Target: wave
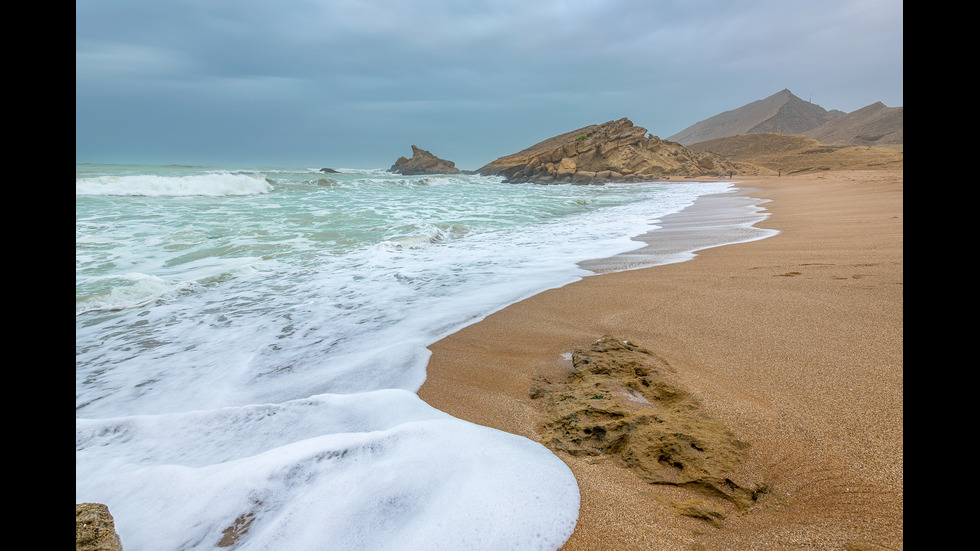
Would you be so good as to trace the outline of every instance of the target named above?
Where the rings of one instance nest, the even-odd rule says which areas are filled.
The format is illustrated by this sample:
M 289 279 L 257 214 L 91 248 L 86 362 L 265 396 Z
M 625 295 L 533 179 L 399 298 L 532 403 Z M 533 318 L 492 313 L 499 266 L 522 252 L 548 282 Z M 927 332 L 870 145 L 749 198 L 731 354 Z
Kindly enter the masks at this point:
M 105 285 L 109 288 L 90 295 L 76 298 L 76 315 L 92 311 L 114 311 L 132 308 L 140 308 L 156 301 L 170 299 L 191 284 L 186 282 L 172 283 L 155 276 L 139 273 L 128 273 L 121 277 L 108 277 Z
M 273 191 L 273 186 L 265 176 L 260 174 L 220 172 L 183 176 L 137 175 L 125 176 L 105 176 L 76 179 L 76 195 L 141 196 L 234 196 L 263 194 Z

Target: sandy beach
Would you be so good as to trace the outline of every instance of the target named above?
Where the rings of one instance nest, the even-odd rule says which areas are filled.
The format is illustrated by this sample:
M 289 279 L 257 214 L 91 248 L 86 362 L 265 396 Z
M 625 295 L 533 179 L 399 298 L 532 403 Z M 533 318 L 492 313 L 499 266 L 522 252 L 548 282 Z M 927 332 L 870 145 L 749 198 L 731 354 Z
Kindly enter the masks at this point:
M 543 441 L 548 414 L 542 400 L 530 396 L 537 381 L 564 381 L 572 370 L 567 354 L 591 345 L 605 334 L 639 344 L 667 364 L 673 381 L 697 398 L 704 414 L 720 422 L 747 446 L 736 476 L 764 483 L 766 490 L 752 507 L 741 512 L 730 506 L 718 523 L 681 515 L 667 505 L 687 500 L 686 488 L 646 482 L 633 470 L 606 456 L 558 453 L 579 481 L 582 502 L 577 527 L 564 550 L 903 549 L 903 173 L 899 171 L 835 171 L 783 177 L 746 177 L 739 182 L 740 194 L 771 200 L 763 205 L 772 215 L 758 226 L 779 230 L 779 235 L 761 240 L 706 249 L 687 262 L 588 277 L 516 303 L 432 345 L 426 383 L 418 393 L 426 402 L 461 419 Z

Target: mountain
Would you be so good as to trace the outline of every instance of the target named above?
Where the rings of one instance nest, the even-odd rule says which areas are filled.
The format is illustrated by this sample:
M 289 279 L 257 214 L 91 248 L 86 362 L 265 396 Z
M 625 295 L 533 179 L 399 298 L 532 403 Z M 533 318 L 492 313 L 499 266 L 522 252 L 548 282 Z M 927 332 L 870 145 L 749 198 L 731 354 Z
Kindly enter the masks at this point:
M 802 133 L 807 136 L 829 145 L 866 145 L 890 147 L 901 147 L 903 143 L 903 107 L 887 107 L 879 101 L 873 104 L 840 117 L 835 118 L 814 129 Z
M 800 134 L 818 127 L 835 118 L 845 114 L 840 111 L 828 111 L 817 105 L 800 99 L 786 88 L 764 99 L 753 102 L 734 110 L 724 112 L 697 123 L 668 138 L 683 145 L 688 145 L 713 139 L 743 134 L 770 132 L 789 134 Z
M 649 135 L 646 128 L 636 126 L 626 118 L 581 128 L 552 137 L 516 153 L 502 157 L 475 171 L 485 175 L 499 175 L 510 181 L 546 183 L 553 182 L 589 183 L 593 182 L 640 181 L 674 177 L 727 176 L 732 172 L 738 172 L 741 167 L 711 152 L 694 152 L 677 143 Z
M 807 136 L 829 145 L 870 145 L 902 148 L 903 140 L 903 107 L 890 108 L 879 102 L 850 113 L 834 110 L 826 110 L 820 106 L 801 99 L 785 89 L 766 98 L 703 120 L 668 138 L 686 146 L 708 141 L 745 134 L 772 133 Z

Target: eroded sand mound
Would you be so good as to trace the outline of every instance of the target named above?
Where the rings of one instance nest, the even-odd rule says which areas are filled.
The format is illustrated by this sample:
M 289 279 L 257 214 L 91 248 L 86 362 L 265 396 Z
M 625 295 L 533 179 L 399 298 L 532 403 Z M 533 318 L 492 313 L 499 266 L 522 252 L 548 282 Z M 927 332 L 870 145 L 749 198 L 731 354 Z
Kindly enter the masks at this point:
M 863 146 L 832 146 L 802 135 L 790 135 L 775 133 L 758 133 L 741 135 L 706 141 L 688 146 L 693 151 L 715 153 L 733 162 L 758 166 L 783 175 L 840 170 L 901 170 L 903 166 L 903 149 Z
M 724 501 L 734 505 L 739 513 L 747 512 L 768 489 L 765 483 L 741 478 L 738 473 L 748 445 L 738 440 L 722 423 L 706 414 L 697 399 L 673 381 L 673 370 L 666 361 L 636 344 L 606 335 L 590 347 L 575 351 L 572 356 L 574 370 L 565 381 L 555 382 L 540 379 L 531 389 L 531 397 L 543 400 L 549 420 L 543 428 L 543 443 L 552 449 L 578 456 L 605 456 L 634 471 L 649 484 L 676 486 L 693 492 L 689 498 L 672 500 L 666 504 L 677 514 L 718 522 L 725 517 Z

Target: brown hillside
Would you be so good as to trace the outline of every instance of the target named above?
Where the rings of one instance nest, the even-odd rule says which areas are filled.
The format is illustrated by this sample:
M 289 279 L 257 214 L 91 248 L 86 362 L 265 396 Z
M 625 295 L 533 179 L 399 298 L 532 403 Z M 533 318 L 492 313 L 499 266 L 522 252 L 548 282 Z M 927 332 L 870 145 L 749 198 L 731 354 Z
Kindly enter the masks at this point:
M 828 111 L 818 105 L 800 99 L 787 89 L 785 89 L 764 99 L 753 102 L 736 109 L 724 112 L 697 123 L 686 129 L 667 138 L 686 146 L 704 141 L 744 134 L 775 132 L 787 134 L 800 134 L 813 129 L 843 114 L 839 111 Z
M 886 147 L 901 149 L 903 142 L 903 107 L 887 107 L 879 101 L 850 113 L 834 110 L 828 111 L 817 105 L 796 97 L 788 90 L 783 90 L 771 96 L 719 114 L 699 122 L 667 139 L 689 146 L 702 142 L 744 134 L 773 133 L 808 136 L 829 145 L 860 145 Z
M 735 163 L 747 163 L 785 174 L 832 170 L 866 170 L 903 169 L 903 151 L 899 149 L 865 146 L 838 146 L 826 144 L 805 136 L 773 133 L 747 134 L 711 140 L 691 145 L 689 149 L 700 152 L 713 152 Z
M 879 101 L 873 104 L 829 121 L 818 127 L 802 133 L 829 145 L 869 145 L 882 147 L 903 148 L 903 123 L 904 111 L 903 107 L 887 107 Z

